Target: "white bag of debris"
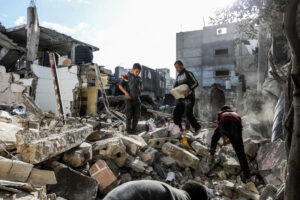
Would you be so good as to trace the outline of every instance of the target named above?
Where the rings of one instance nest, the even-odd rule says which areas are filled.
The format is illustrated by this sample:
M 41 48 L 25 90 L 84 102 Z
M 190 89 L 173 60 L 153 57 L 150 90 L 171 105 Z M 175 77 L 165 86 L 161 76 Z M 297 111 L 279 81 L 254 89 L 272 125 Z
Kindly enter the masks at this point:
M 177 87 L 172 89 L 170 92 L 175 98 L 176 99 L 184 98 L 185 97 L 184 95 L 184 91 L 185 91 L 190 88 L 188 86 L 187 84 L 182 84 L 184 85 L 181 85 Z

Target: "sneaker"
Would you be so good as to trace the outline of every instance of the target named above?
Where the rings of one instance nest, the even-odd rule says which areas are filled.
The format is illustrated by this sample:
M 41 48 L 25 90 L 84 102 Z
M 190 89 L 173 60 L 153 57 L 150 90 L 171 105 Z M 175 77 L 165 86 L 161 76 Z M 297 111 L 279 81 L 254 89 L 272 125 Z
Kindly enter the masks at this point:
M 192 134 L 194 135 L 192 136 L 196 136 L 200 133 L 201 129 L 201 125 L 200 128 Z

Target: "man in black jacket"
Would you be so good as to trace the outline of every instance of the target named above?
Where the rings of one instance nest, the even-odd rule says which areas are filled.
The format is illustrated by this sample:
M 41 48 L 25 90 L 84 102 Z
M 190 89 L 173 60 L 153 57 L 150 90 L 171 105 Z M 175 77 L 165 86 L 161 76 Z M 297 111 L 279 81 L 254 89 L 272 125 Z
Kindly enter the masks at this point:
M 181 189 L 174 188 L 167 184 L 162 182 L 150 180 L 141 180 L 137 181 L 131 181 L 123 184 L 111 191 L 106 196 L 103 200 L 207 200 L 208 198 L 207 192 L 204 186 L 196 182 L 191 181 L 186 183 Z
M 185 69 L 182 62 L 179 60 L 174 63 L 176 69 L 178 73 L 174 87 L 177 87 L 183 84 L 187 84 L 189 87 L 184 93 L 185 98 L 178 99 L 176 103 L 176 107 L 173 114 L 174 122 L 175 124 L 179 126 L 182 131 L 181 121 L 182 123 L 182 117 L 184 114 L 186 108 L 186 115 L 190 123 L 194 129 L 195 131 L 194 135 L 196 135 L 200 132 L 201 126 L 197 121 L 194 116 L 193 111 L 193 107 L 195 103 L 195 96 L 194 91 L 197 86 L 198 88 L 198 83 L 193 74 L 193 73 Z
M 132 72 L 128 72 L 128 74 L 124 76 L 119 86 L 120 90 L 125 94 L 126 102 L 126 129 L 127 133 L 132 134 L 134 134 L 137 126 L 141 111 L 141 105 L 140 98 L 142 87 L 142 81 L 140 76 L 139 78 L 139 75 L 141 71 L 141 66 L 139 63 L 135 63 L 132 68 Z

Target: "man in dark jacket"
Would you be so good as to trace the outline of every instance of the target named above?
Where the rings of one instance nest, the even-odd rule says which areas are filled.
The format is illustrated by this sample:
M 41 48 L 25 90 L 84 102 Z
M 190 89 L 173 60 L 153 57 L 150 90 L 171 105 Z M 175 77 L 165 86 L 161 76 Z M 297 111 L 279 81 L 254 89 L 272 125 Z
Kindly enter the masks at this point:
M 208 196 L 205 187 L 198 183 L 194 182 L 188 182 L 184 185 L 182 189 L 177 189 L 165 183 L 157 181 L 149 180 L 141 180 L 139 181 L 133 181 L 125 183 L 116 188 L 106 195 L 106 197 L 102 200 L 207 200 Z
M 182 62 L 179 60 L 174 63 L 176 69 L 178 73 L 175 84 L 174 88 L 179 86 L 183 84 L 187 84 L 189 87 L 184 93 L 185 98 L 178 99 L 176 103 L 176 107 L 173 114 L 174 122 L 177 125 L 182 129 L 181 123 L 182 121 L 182 117 L 184 114 L 186 108 L 186 116 L 191 124 L 195 131 L 194 135 L 196 135 L 200 132 L 201 126 L 197 121 L 193 113 L 193 109 L 195 102 L 195 95 L 194 91 L 197 86 L 198 88 L 198 83 L 193 74 L 193 73 L 185 69 Z
M 213 122 L 217 120 L 216 119 L 217 114 L 223 105 L 225 105 L 225 96 L 223 91 L 219 88 L 218 87 L 216 83 L 215 83 L 210 87 L 212 87 L 210 97 L 211 115 L 212 113 L 211 117 Z
M 139 63 L 135 63 L 133 66 L 132 72 L 128 72 L 128 74 L 124 76 L 119 86 L 120 90 L 125 94 L 126 102 L 126 131 L 131 134 L 135 133 L 136 127 L 137 126 L 141 111 L 141 105 L 140 98 L 142 87 L 142 81 L 139 75 L 141 71 L 141 66 Z
M 250 181 L 250 172 L 246 156 L 244 150 L 244 148 L 242 136 L 242 125 L 240 116 L 235 112 L 231 110 L 232 109 L 228 106 L 223 106 L 218 114 L 218 127 L 216 128 L 212 138 L 210 150 L 209 162 L 213 160 L 218 141 L 219 140 L 221 136 L 225 136 L 228 138 L 232 145 L 235 151 L 240 163 L 240 165 L 244 173 L 246 179 L 246 183 Z

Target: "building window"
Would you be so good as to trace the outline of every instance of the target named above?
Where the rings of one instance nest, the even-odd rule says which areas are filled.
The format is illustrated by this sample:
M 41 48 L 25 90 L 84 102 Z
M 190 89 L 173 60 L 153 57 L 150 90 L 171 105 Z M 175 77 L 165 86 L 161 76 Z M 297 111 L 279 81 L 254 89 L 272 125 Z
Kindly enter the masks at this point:
M 218 35 L 222 35 L 227 34 L 227 28 L 225 27 L 221 28 L 216 29 L 216 34 Z
M 215 55 L 217 56 L 224 55 L 228 55 L 228 48 L 224 49 L 215 49 Z
M 229 70 L 219 70 L 215 71 L 215 76 L 219 77 L 220 76 L 229 76 L 230 72 Z

